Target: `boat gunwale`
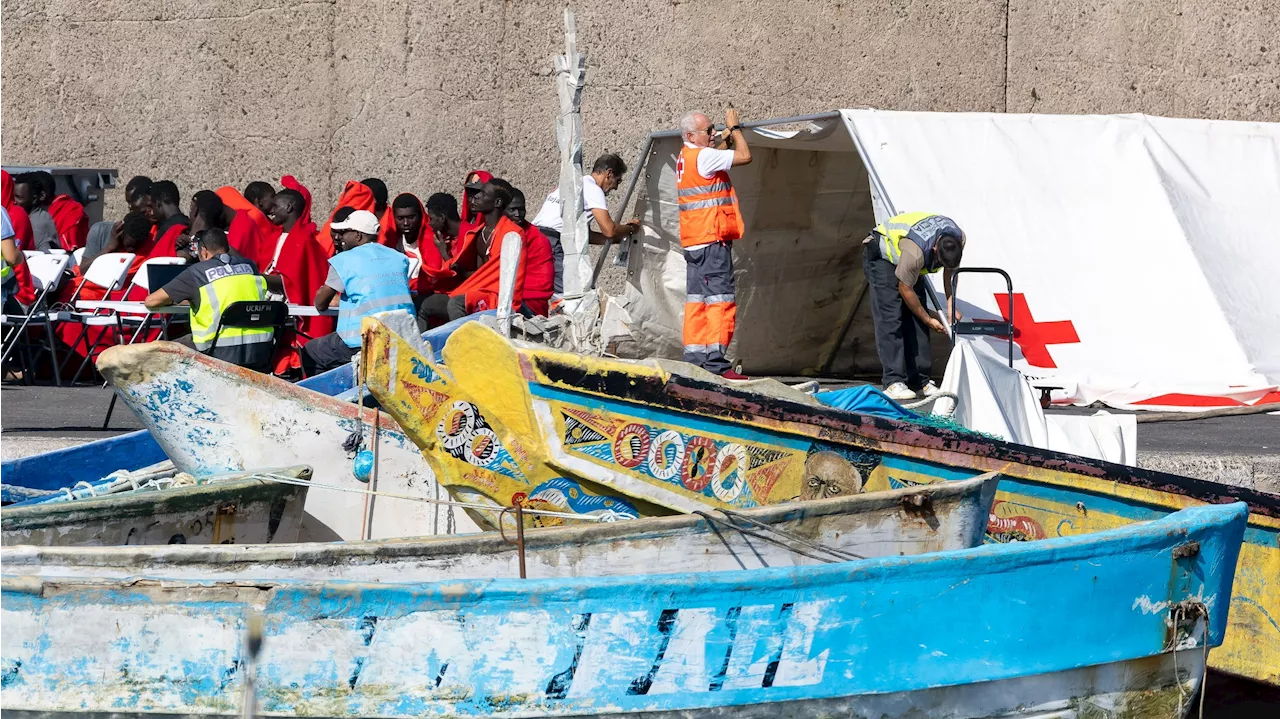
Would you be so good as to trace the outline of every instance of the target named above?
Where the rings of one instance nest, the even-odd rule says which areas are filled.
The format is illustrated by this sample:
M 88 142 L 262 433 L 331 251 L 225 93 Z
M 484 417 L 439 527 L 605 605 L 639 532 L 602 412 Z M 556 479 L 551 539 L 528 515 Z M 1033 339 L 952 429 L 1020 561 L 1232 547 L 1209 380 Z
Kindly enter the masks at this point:
M 900 454 L 880 447 L 882 443 L 1010 462 L 1032 468 L 1077 474 L 1095 480 L 1115 482 L 1149 490 L 1180 495 L 1209 504 L 1223 504 L 1243 500 L 1254 514 L 1280 520 L 1280 496 L 1254 489 L 1234 486 L 998 440 L 966 435 L 958 431 L 816 405 L 808 405 L 666 372 L 665 382 L 655 372 L 628 373 L 610 369 L 582 368 L 541 351 L 516 348 L 520 354 L 531 354 L 536 371 L 529 381 L 642 405 L 653 404 L 677 411 L 746 421 L 764 419 L 808 425 L 821 429 L 848 433 L 868 440 L 868 448 Z M 988 451 L 974 451 L 978 443 Z
M 107 562 L 149 561 L 178 566 L 203 564 L 211 562 L 245 564 L 279 561 L 303 562 L 316 559 L 389 560 L 407 557 L 430 558 L 455 554 L 459 548 L 473 554 L 497 554 L 513 552 L 515 547 L 496 530 L 466 535 L 445 535 L 332 543 L 284 543 L 239 545 L 235 548 L 218 545 L 170 545 L 87 547 L 47 547 L 32 545 L 14 545 L 0 548 L 0 555 L 7 570 L 11 567 L 53 563 L 81 567 L 108 566 Z M 905 506 L 904 500 L 926 494 L 933 502 L 950 501 L 960 504 L 972 496 L 987 507 L 976 530 L 980 538 L 1000 479 L 993 472 L 967 480 L 841 497 L 775 504 L 734 512 L 771 525 L 850 514 L 850 507 L 858 507 L 866 513 Z M 578 542 L 601 542 L 625 538 L 654 538 L 696 529 L 708 520 L 692 513 L 617 521 L 525 529 L 524 542 L 526 551 L 548 549 Z M 636 528 L 637 521 L 645 526 Z

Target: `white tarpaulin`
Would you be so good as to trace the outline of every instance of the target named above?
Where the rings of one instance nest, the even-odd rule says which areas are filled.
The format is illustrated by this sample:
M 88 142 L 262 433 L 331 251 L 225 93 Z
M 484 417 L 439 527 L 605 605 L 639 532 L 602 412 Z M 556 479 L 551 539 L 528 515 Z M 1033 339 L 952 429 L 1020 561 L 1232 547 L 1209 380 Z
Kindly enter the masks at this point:
M 961 336 L 952 351 L 941 386 L 942 390 L 957 395 L 953 418 L 962 425 L 1012 442 L 1134 466 L 1137 462 L 1137 431 L 1135 415 L 1116 415 L 1100 410 L 1092 416 L 1062 415 L 1046 415 L 1040 406 L 1039 394 L 1019 371 L 1007 366 L 1005 355 L 997 353 L 983 341 Z M 938 400 L 935 412 L 942 411 L 950 398 Z
M 746 237 L 735 243 L 740 327 L 731 353 L 748 373 L 879 374 L 861 268 L 861 240 L 875 223 L 898 211 L 934 211 L 954 218 L 968 235 L 964 266 L 1002 267 L 1013 277 L 1017 368 L 1063 388 L 1054 399 L 1085 404 L 1098 400 L 1117 407 L 1204 407 L 1280 399 L 1280 315 L 1275 287 L 1280 265 L 1280 226 L 1271 218 L 1280 201 L 1280 124 L 1168 119 L 1143 116 L 1060 116 L 846 110 L 792 132 L 752 132 L 753 163 L 731 171 L 746 223 Z M 646 223 L 645 235 L 631 253 L 626 296 L 610 302 L 605 319 L 621 352 L 679 357 L 685 267 L 679 250 L 673 167 L 679 138 L 661 135 L 646 160 L 637 209 Z M 968 318 L 1000 318 L 1009 312 L 1001 284 L 975 276 L 962 276 L 958 305 Z M 949 343 L 935 340 L 935 357 L 946 357 Z M 984 339 L 1003 354 L 1004 340 Z

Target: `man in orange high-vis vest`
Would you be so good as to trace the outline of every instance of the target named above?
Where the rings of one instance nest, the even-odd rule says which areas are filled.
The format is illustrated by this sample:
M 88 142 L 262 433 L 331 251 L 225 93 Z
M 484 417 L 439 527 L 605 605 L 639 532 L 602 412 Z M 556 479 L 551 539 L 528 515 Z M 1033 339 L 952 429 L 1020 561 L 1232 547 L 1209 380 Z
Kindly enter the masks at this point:
M 718 149 L 713 146 L 719 138 L 709 118 L 701 112 L 690 112 L 682 118 L 680 125 L 684 143 L 677 160 L 676 169 L 681 243 L 687 266 L 687 289 L 683 330 L 684 360 L 728 379 L 745 379 L 732 369 L 725 355 L 735 330 L 736 308 L 731 242 L 742 237 L 745 227 L 727 171 L 732 167 L 749 164 L 751 156 L 736 110 L 731 107 L 725 113 L 731 149 Z

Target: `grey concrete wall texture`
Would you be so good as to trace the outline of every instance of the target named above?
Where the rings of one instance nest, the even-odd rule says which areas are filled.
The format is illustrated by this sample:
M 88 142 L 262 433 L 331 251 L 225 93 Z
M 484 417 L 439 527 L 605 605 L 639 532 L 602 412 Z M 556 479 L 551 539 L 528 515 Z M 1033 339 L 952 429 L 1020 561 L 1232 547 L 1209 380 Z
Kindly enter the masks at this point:
M 395 192 L 457 191 L 467 170 L 483 166 L 524 188 L 535 206 L 557 180 L 552 59 L 562 48 L 561 0 L 4 0 L 0 21 L 3 163 L 103 166 L 177 181 L 186 195 L 198 189 L 295 174 L 314 191 L 320 210 L 328 209 L 345 180 L 381 175 Z M 632 159 L 647 131 L 672 126 L 688 108 L 717 109 L 732 101 L 747 119 L 784 116 L 850 106 L 927 110 L 1093 113 L 1142 112 L 1166 115 L 1275 121 L 1280 114 L 1280 2 L 1269 0 L 583 0 L 574 3 L 589 69 L 583 112 L 587 160 L 607 150 Z M 122 210 L 121 192 L 108 195 L 108 213 Z

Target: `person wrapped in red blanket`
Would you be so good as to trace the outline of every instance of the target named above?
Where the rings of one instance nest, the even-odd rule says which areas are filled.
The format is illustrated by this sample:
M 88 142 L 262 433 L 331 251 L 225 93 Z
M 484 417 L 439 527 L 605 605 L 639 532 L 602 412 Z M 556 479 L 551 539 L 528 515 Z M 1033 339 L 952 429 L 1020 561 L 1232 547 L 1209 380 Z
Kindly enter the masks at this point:
M 23 306 L 31 306 L 35 301 L 37 296 L 31 274 L 22 251 L 32 249 L 34 245 L 32 228 L 27 212 L 13 200 L 14 181 L 7 171 L 0 170 L 0 203 L 9 215 L 10 222 L 14 235 L 13 239 L 16 252 L 11 263 L 15 290 L 12 297 Z
M 230 246 L 243 256 L 251 260 L 259 267 L 265 267 L 273 257 L 275 245 L 281 231 L 267 216 L 273 205 L 276 192 L 271 184 L 259 180 L 246 185 L 243 196 L 235 187 L 225 186 L 216 191 L 225 208 L 234 214 L 228 221 L 227 235 Z
M 419 312 L 419 326 L 456 319 L 471 313 L 496 308 L 503 239 L 511 232 L 522 238 L 522 251 L 517 267 L 512 310 L 521 311 L 528 309 L 525 296 L 531 257 L 537 264 L 534 274 L 537 278 L 548 272 L 544 266 L 551 261 L 549 243 L 532 253 L 524 249 L 526 231 L 506 215 L 514 188 L 505 180 L 494 178 L 484 184 L 479 192 L 471 197 L 470 206 L 476 213 L 482 224 L 466 228 L 450 266 L 456 274 L 472 266 L 478 268 L 450 292 L 446 301 L 440 293 L 424 301 Z M 551 293 L 540 288 L 535 288 L 535 295 L 545 292 L 542 307 Z
M 512 199 L 506 211 L 507 216 L 523 229 L 523 249 L 526 268 L 523 289 L 524 308 L 535 315 L 546 316 L 549 312 L 555 277 L 555 267 L 553 249 L 550 240 L 534 225 L 526 221 L 527 207 L 525 195 L 521 190 L 512 187 Z
M 310 193 L 290 175 L 281 180 L 286 188 L 275 195 L 269 218 L 281 231 L 268 262 L 261 267 L 271 291 L 283 294 L 290 304 L 309 305 L 314 301 L 316 291 L 324 284 L 327 275 L 329 254 L 318 244 L 316 226 L 311 220 Z M 335 324 L 334 317 L 321 316 L 299 318 L 298 325 L 299 331 L 310 339 L 333 332 Z
M 379 234 L 379 243 L 395 248 L 394 218 L 391 210 L 387 205 L 387 191 L 385 183 L 375 178 L 369 178 L 363 181 L 349 180 L 340 194 L 334 210 L 318 233 L 317 240 L 327 253 L 327 257 L 332 257 L 335 252 L 335 248 L 331 230 L 333 215 L 340 208 L 349 207 L 353 210 L 364 210 L 373 213 L 380 218 L 380 224 L 384 229 Z
M 57 195 L 55 179 L 48 171 L 36 171 L 18 175 L 14 179 L 14 201 L 26 211 L 33 229 L 33 247 L 27 248 L 45 251 L 52 249 L 62 249 L 69 253 L 85 245 L 88 233 L 88 218 L 79 202 L 66 195 Z

